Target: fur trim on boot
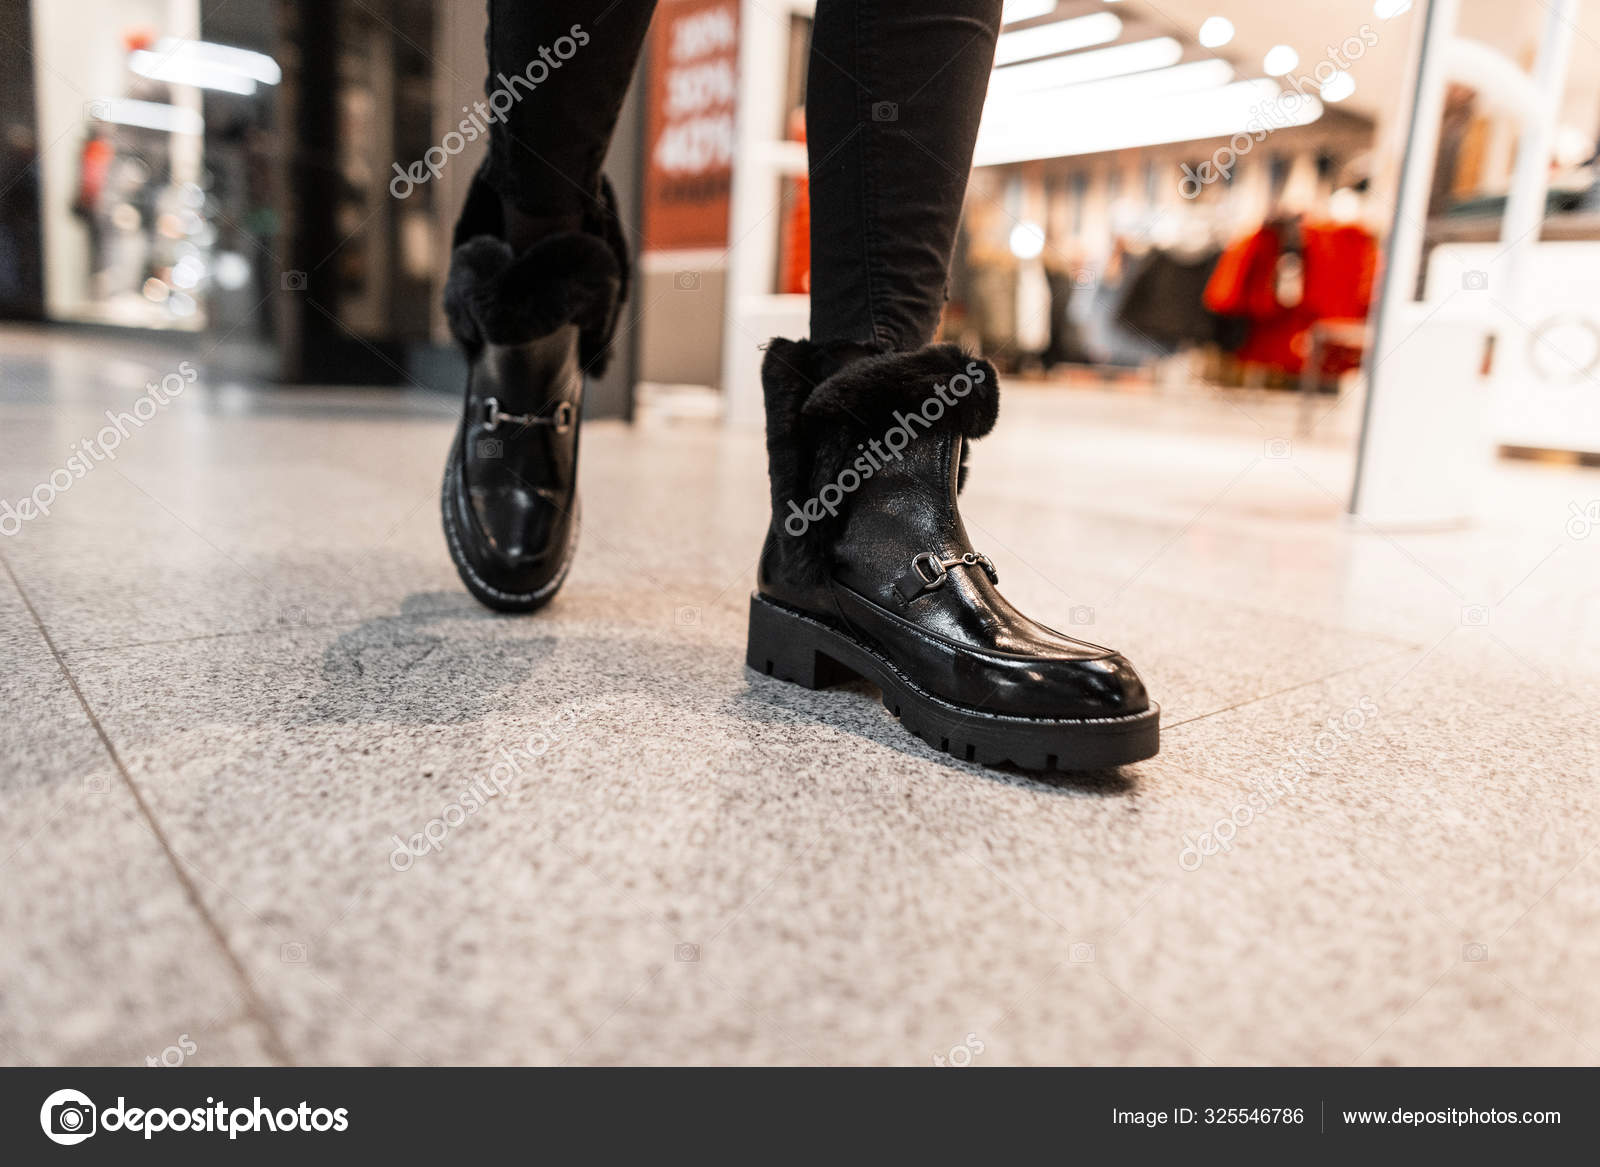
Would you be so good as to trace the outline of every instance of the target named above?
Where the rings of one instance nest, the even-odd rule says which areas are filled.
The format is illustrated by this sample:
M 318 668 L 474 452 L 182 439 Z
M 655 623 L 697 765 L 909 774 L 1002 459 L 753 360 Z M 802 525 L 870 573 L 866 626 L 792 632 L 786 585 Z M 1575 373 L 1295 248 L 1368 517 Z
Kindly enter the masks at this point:
M 888 442 L 890 431 L 910 432 L 913 440 L 924 440 L 928 433 L 954 433 L 973 440 L 990 433 L 998 417 L 999 380 L 993 366 L 952 344 L 935 344 L 913 352 L 876 354 L 859 359 L 824 377 L 819 372 L 835 364 L 832 346 L 775 338 L 768 346 L 762 369 L 773 522 L 788 514 L 791 501 L 802 507 L 849 469 L 872 441 Z M 810 524 L 801 536 L 780 535 L 788 568 L 807 579 L 822 579 L 829 570 L 828 551 L 838 520 L 827 517 Z M 965 477 L 965 442 L 963 446 L 962 482 Z
M 608 246 L 588 234 L 566 233 L 545 238 L 517 256 L 503 240 L 485 235 L 474 237 L 455 249 L 445 291 L 445 309 L 454 336 L 472 353 L 483 344 L 516 345 L 548 335 L 567 323 L 577 323 L 582 328 L 603 328 L 620 290 L 620 277 Z
M 612 187 L 603 177 L 598 196 L 585 214 L 583 231 L 551 236 L 517 256 L 503 241 L 504 225 L 499 198 L 480 173 L 475 176 L 455 229 L 451 269 L 445 286 L 444 305 L 452 333 L 472 357 L 484 343 L 519 344 L 549 334 L 567 322 L 579 325 L 579 358 L 587 375 L 601 376 L 609 360 L 611 340 L 630 286 L 630 262 Z

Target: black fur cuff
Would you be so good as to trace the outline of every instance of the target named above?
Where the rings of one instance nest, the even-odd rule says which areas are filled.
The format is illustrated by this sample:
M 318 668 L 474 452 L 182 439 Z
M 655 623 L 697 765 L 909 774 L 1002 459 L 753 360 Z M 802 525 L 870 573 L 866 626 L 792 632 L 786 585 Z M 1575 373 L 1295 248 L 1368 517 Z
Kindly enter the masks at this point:
M 620 294 L 621 276 L 611 249 L 601 240 L 585 233 L 565 233 L 546 238 L 517 256 L 504 241 L 486 234 L 471 238 L 455 248 L 445 291 L 445 309 L 454 336 L 471 352 L 484 344 L 515 345 L 546 336 L 569 322 L 589 330 L 604 325 Z
M 581 234 L 556 235 L 517 257 L 500 241 L 506 232 L 500 197 L 488 182 L 488 159 L 474 177 L 454 231 L 452 263 L 445 290 L 445 308 L 452 332 L 471 357 L 483 343 L 524 343 L 571 321 L 580 325 L 579 354 L 584 371 L 596 377 L 604 372 L 622 304 L 628 298 L 631 264 L 611 182 L 602 176 L 597 194 L 585 207 Z
M 872 355 L 853 362 L 817 384 L 806 398 L 801 412 L 807 421 L 834 424 L 852 424 L 874 430 L 896 424 L 896 414 L 918 412 L 936 428 L 951 429 L 969 438 L 981 438 L 991 431 L 998 416 L 998 383 L 994 368 L 986 361 L 970 356 L 954 344 L 935 344 L 913 352 Z

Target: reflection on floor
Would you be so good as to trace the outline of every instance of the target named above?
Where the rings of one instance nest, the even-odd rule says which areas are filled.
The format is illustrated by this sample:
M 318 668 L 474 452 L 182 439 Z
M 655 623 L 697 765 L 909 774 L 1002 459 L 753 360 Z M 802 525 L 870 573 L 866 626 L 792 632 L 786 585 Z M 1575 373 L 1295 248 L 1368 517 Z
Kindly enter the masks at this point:
M 1600 472 L 1516 464 L 1498 469 L 1481 526 L 1452 534 L 1381 534 L 1343 520 L 1354 402 L 1319 402 L 1304 436 L 1297 403 L 1257 397 L 1015 388 L 976 457 L 965 506 L 974 536 L 1022 608 L 1129 653 L 1166 709 L 1163 755 L 1126 771 L 1044 779 L 953 762 L 903 733 L 865 687 L 807 693 L 744 672 L 741 634 L 765 499 L 760 437 L 710 428 L 592 425 L 585 436 L 583 551 L 560 600 L 537 618 L 493 617 L 459 589 L 437 528 L 436 479 L 453 421 L 447 399 L 423 392 L 269 391 L 201 377 L 77 475 L 68 459 L 178 364 L 172 352 L 54 334 L 0 333 L 0 498 L 13 503 L 66 467 L 48 511 L 0 539 L 0 685 L 8 715 L 0 757 L 0 1062 L 141 1063 L 187 1041 L 192 1063 L 913 1063 L 1046 1063 L 1556 1063 L 1600 1061 L 1600 937 L 1598 577 Z

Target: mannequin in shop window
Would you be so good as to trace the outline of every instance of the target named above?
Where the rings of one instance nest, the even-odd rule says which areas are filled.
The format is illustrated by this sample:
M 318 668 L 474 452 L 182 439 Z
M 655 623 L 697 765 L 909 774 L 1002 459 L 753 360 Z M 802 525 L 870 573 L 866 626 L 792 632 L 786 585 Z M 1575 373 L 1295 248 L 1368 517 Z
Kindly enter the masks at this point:
M 970 445 L 997 423 L 997 373 L 985 359 L 935 341 L 973 150 L 1001 22 L 1001 0 L 818 0 L 805 97 L 811 216 L 810 338 L 769 340 L 762 368 L 772 510 L 751 599 L 746 664 L 757 673 L 814 688 L 858 676 L 873 682 L 907 729 L 958 758 L 1037 769 L 1104 768 L 1147 758 L 1157 750 L 1158 711 L 1130 664 L 1115 652 L 1065 636 L 1022 615 L 999 594 L 997 564 L 969 540 L 956 504 Z M 565 581 L 578 541 L 577 459 L 584 377 L 604 368 L 629 290 L 629 236 L 600 168 L 655 7 L 652 0 L 491 1 L 486 88 L 490 149 L 457 224 L 445 296 L 448 320 L 470 363 L 462 420 L 449 457 L 442 495 L 446 541 L 468 591 L 494 610 L 529 613 L 547 605 Z M 660 6 L 688 52 L 737 39 L 737 0 L 685 0 Z M 675 580 L 686 591 L 721 588 L 722 580 Z

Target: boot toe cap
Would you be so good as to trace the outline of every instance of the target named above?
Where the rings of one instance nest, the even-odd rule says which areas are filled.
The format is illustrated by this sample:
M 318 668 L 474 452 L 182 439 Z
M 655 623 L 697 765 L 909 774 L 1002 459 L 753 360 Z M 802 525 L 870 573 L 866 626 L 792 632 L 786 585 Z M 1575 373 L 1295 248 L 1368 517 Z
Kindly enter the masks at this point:
M 991 681 L 992 698 L 984 704 L 995 712 L 1027 717 L 1061 719 L 1094 719 L 1123 717 L 1144 712 L 1151 706 L 1145 686 L 1130 663 L 1119 654 L 1088 658 L 1038 658 L 1023 669 L 999 668 Z

